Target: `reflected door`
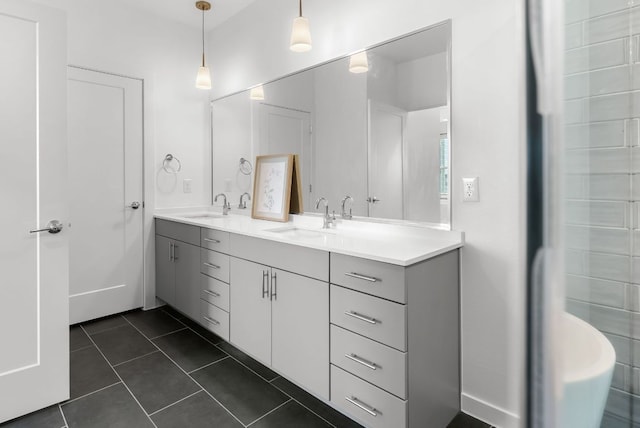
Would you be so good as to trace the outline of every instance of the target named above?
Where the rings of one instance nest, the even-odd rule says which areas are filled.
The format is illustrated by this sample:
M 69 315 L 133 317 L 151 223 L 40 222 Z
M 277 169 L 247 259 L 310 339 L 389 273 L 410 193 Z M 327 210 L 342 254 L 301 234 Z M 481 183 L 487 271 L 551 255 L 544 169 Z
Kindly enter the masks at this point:
M 109 74 L 68 67 L 68 97 L 70 208 L 70 322 L 76 323 L 143 306 L 143 235 L 142 100 L 142 81 Z
M 310 207 L 312 187 L 312 159 L 310 113 L 261 103 L 260 108 L 258 155 L 277 154 L 298 154 L 301 160 L 303 197 L 304 206 Z
M 0 69 L 0 197 L 3 202 L 0 218 L 2 229 L 2 244 L 0 248 L 0 350 L 0 423 L 69 398 L 68 262 L 66 120 L 66 33 L 65 16 L 62 12 L 22 0 L 5 0 L 0 3 L 0 57 L 3 65 Z M 56 233 L 48 233 L 46 225 L 51 220 L 59 220 L 64 228 Z M 29 232 L 36 229 L 46 229 L 41 232 Z
M 369 217 L 395 219 L 403 219 L 403 145 L 407 112 L 403 110 L 370 100 L 369 105 L 368 162 L 368 193 Z

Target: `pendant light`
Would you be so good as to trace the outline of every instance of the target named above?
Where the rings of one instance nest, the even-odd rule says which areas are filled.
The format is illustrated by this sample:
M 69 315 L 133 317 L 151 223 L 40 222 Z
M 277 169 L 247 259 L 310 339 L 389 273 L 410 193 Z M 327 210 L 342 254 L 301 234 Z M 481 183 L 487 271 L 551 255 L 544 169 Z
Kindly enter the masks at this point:
M 312 49 L 312 45 L 308 19 L 302 15 L 302 0 L 299 0 L 299 16 L 294 19 L 291 33 L 290 44 L 290 50 L 297 52 L 305 52 Z
M 250 94 L 250 99 L 253 100 L 258 100 L 256 101 L 264 100 L 265 98 L 263 85 L 259 85 L 252 88 L 251 87 Z
M 349 62 L 349 71 L 356 74 L 367 72 L 369 68 L 368 63 L 368 59 L 366 50 L 355 54 L 351 55 Z
M 204 12 L 210 10 L 211 6 L 210 2 L 204 1 L 197 1 L 195 4 L 197 9 L 202 10 L 202 63 L 198 70 L 196 81 L 196 88 L 208 90 L 211 89 L 211 80 L 209 68 L 205 66 L 204 31 Z

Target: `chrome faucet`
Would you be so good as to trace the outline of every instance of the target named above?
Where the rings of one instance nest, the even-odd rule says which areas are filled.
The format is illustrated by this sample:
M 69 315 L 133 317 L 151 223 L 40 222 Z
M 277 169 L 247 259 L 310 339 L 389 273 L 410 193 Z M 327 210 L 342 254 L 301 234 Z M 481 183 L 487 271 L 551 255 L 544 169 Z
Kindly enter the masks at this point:
M 335 224 L 335 211 L 332 217 L 329 215 L 329 211 L 328 202 L 326 198 L 322 197 L 318 199 L 317 199 L 315 207 L 317 211 L 321 202 L 324 202 L 324 208 L 323 225 L 323 229 L 327 229 L 331 228 L 331 226 Z
M 251 199 L 251 197 L 249 193 L 245 192 L 240 196 L 240 200 L 238 206 L 239 209 L 245 209 L 247 208 L 246 201 L 247 200 L 243 201 L 244 196 L 246 195 L 248 200 L 250 201 Z
M 223 198 L 223 215 L 228 215 L 228 214 L 231 209 L 230 203 L 227 202 L 227 198 L 225 194 L 223 193 L 219 193 L 221 194 L 216 195 L 214 199 L 214 202 L 217 202 L 218 198 L 218 197 L 222 196 Z
M 352 205 L 354 200 L 351 196 L 347 195 L 342 199 L 341 204 L 341 216 L 343 219 L 350 220 L 352 219 L 352 209 L 350 208 L 348 215 L 345 210 L 345 205 L 347 201 L 351 201 Z

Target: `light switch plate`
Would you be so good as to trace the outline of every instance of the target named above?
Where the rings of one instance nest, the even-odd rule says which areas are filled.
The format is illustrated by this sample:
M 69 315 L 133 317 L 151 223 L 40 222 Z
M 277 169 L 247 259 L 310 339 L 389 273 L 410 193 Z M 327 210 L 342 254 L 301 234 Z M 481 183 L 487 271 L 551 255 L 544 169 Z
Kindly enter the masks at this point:
M 478 181 L 479 183 L 478 177 L 473 177 L 469 178 L 463 178 L 463 202 L 475 202 L 479 201 L 479 186 Z
M 192 179 L 184 179 L 183 182 L 183 193 L 192 193 Z

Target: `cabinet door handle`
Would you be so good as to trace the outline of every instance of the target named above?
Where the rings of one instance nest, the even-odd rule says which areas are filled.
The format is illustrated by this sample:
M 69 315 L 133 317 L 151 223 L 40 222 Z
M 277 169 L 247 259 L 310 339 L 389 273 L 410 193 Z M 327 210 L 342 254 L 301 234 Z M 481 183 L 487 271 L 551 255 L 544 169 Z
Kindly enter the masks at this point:
M 269 275 L 268 270 L 266 271 L 263 270 L 262 283 L 262 298 L 269 297 L 268 280 Z
M 209 295 L 216 297 L 220 297 L 220 294 L 216 292 L 210 290 L 204 289 L 203 292 Z
M 220 325 L 220 322 L 214 319 L 207 316 L 202 317 L 207 321 L 215 325 Z
M 355 354 L 345 354 L 345 357 L 351 360 L 367 367 L 373 370 L 377 370 L 377 366 L 375 363 L 367 361 L 368 360 L 363 359 Z
M 270 300 L 277 300 L 277 275 L 274 271 L 271 277 L 271 293 Z
M 353 272 L 345 272 L 344 275 L 354 278 L 367 281 L 370 282 L 376 282 L 380 280 L 377 278 L 363 275 Z
M 172 261 L 173 261 L 174 245 L 173 243 L 170 243 L 169 252 L 169 260 Z
M 373 318 L 372 318 L 365 316 L 353 311 L 345 311 L 344 314 L 349 316 L 371 324 L 377 324 L 379 321 Z
M 208 267 L 211 268 L 216 269 L 220 269 L 220 266 L 206 262 L 203 263 L 203 264 Z
M 221 241 L 216 239 L 208 238 L 203 238 L 204 241 L 209 242 L 215 243 L 217 244 L 221 243 Z
M 377 414 L 378 410 L 362 402 L 355 397 L 353 396 L 349 397 L 345 396 L 345 399 L 352 404 L 368 413 L 374 417 L 376 417 L 378 413 Z
M 179 259 L 178 256 L 178 250 L 179 246 L 176 244 L 173 245 L 174 250 L 173 253 L 173 257 L 174 261 L 177 261 Z

